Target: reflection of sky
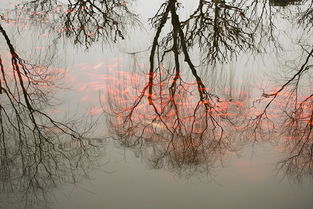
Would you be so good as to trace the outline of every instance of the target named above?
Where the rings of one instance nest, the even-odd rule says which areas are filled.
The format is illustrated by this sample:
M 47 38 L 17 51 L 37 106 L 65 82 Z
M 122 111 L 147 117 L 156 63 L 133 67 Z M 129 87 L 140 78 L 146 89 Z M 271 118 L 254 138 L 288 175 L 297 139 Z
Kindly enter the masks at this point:
M 311 203 L 312 185 L 307 183 L 299 188 L 295 185 L 291 186 L 286 182 L 277 177 L 273 177 L 273 166 L 272 161 L 275 157 L 268 148 L 260 148 L 254 152 L 252 160 L 251 160 L 251 150 L 244 150 L 243 160 L 235 158 L 226 164 L 225 168 L 221 168 L 212 173 L 212 178 L 201 177 L 197 176 L 187 180 L 181 179 L 177 176 L 173 176 L 162 170 L 147 170 L 142 161 L 134 156 L 132 152 L 120 150 L 109 151 L 108 153 L 112 161 L 108 163 L 103 172 L 96 172 L 92 175 L 95 181 L 89 181 L 77 187 L 81 188 L 72 192 L 69 200 L 62 197 L 62 203 L 56 205 L 60 209 L 65 209 L 73 206 L 78 209 L 83 209 L 91 205 L 97 209 L 104 208 L 147 208 L 156 209 L 163 208 L 167 209 L 176 208 L 186 209 L 193 208 L 221 208 L 225 209 L 242 208 L 253 208 L 257 209 L 272 208 L 270 209 L 286 208 L 290 209 L 297 208 L 301 208 L 305 209 L 310 208 Z
M 104 161 L 111 160 L 104 169 L 112 170 L 113 174 L 97 171 L 91 175 L 96 179 L 85 184 L 79 185 L 74 190 L 69 199 L 56 204 L 56 208 L 63 209 L 76 208 L 80 209 L 92 208 L 96 209 L 105 208 L 185 208 L 250 209 L 258 209 L 299 208 L 308 209 L 312 204 L 312 183 L 305 181 L 304 187 L 292 186 L 275 176 L 273 161 L 278 159 L 272 148 L 262 147 L 255 150 L 245 149 L 241 157 L 233 156 L 227 156 L 225 168 L 218 169 L 213 175 L 216 182 L 207 182 L 206 178 L 198 179 L 198 175 L 187 181 L 174 176 L 163 170 L 149 170 L 145 167 L 145 163 L 134 157 L 132 153 L 111 147 Z M 58 45 L 55 67 L 66 70 L 65 85 L 70 90 L 60 90 L 57 97 L 61 100 L 62 105 L 52 111 L 57 113 L 99 115 L 105 107 L 100 105 L 101 98 L 105 98 L 107 92 L 116 93 L 110 84 L 121 82 L 116 75 L 120 74 L 121 78 L 126 74 L 130 80 L 134 77 L 135 82 L 145 82 L 144 73 L 139 71 L 137 76 L 131 72 L 133 64 L 131 56 L 125 53 L 146 50 L 153 36 L 148 25 L 145 30 L 132 32 L 127 40 L 108 46 L 97 46 L 84 52 L 84 51 L 71 46 L 67 43 Z M 229 95 L 230 89 L 249 91 L 251 101 L 260 96 L 261 88 L 272 89 L 278 86 L 277 79 L 283 73 L 273 75 L 273 72 L 283 72 L 284 65 L 294 65 L 293 60 L 299 55 L 294 51 L 300 49 L 293 47 L 298 34 L 282 32 L 281 39 L 283 47 L 287 50 L 278 57 L 272 60 L 274 52 L 261 56 L 253 56 L 246 54 L 229 64 L 219 65 L 212 72 L 204 73 L 204 80 L 209 86 L 216 87 L 216 79 L 220 79 L 218 91 L 225 91 L 225 97 Z M 30 52 L 29 47 L 38 50 L 38 57 L 43 57 L 46 49 L 45 45 L 50 35 L 46 33 L 30 31 L 28 40 L 33 41 L 18 43 L 24 34 L 15 34 L 14 42 L 26 55 Z M 142 0 L 135 3 L 144 20 L 153 15 L 161 1 L 146 1 Z M 142 52 L 139 64 L 143 70 L 147 67 L 148 52 Z M 288 28 L 286 21 L 280 20 L 279 31 Z M 194 3 L 185 0 L 184 4 L 187 12 Z M 5 1 L 4 8 L 13 1 Z M 190 74 L 186 71 L 185 75 L 190 78 Z M 293 38 L 291 42 L 288 38 L 289 36 Z M 233 73 L 232 78 L 228 75 Z M 281 105 L 278 101 L 277 106 Z

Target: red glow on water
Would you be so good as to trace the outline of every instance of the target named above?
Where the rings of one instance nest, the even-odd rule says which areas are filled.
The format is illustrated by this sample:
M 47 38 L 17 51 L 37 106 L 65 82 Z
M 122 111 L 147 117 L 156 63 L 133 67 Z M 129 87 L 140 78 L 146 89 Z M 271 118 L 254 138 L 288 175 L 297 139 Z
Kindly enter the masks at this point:
M 245 102 L 235 100 L 229 101 L 225 100 L 218 101 L 201 100 L 199 95 L 198 86 L 199 82 L 186 82 L 171 89 L 170 88 L 173 82 L 173 75 L 167 78 L 165 72 L 159 73 L 136 73 L 122 70 L 125 66 L 121 58 L 117 58 L 104 62 L 99 62 L 95 64 L 79 64 L 84 81 L 80 83 L 79 89 L 81 93 L 85 94 L 80 101 L 90 104 L 93 97 L 94 102 L 99 102 L 99 95 L 101 95 L 101 103 L 103 103 L 106 110 L 110 112 L 110 107 L 117 108 L 111 111 L 116 112 L 116 120 L 111 124 L 117 128 L 124 123 L 126 115 L 131 113 L 131 121 L 139 129 L 145 127 L 145 134 L 152 134 L 157 130 L 169 130 L 180 127 L 184 126 L 191 130 L 193 134 L 202 134 L 207 131 L 207 128 L 203 127 L 204 121 L 210 116 L 225 118 L 230 117 L 235 117 L 238 113 L 233 108 L 246 108 Z M 89 115 L 101 114 L 104 110 L 100 108 L 93 108 L 88 111 Z M 200 91 L 211 91 L 207 87 L 200 87 Z M 211 105 L 210 109 L 205 109 L 206 105 Z M 140 96 L 142 97 L 138 104 L 136 102 Z M 152 83 L 148 82 L 150 78 L 154 79 Z M 152 94 L 147 90 L 152 87 Z M 220 125 L 228 125 L 219 121 Z M 157 114 L 161 114 L 156 121 Z M 163 79 L 161 82 L 159 76 Z M 179 123 L 175 122 L 179 119 Z M 193 122 L 193 128 L 191 127 Z
M 91 108 L 90 110 L 88 110 L 86 114 L 89 115 L 97 115 L 103 113 L 104 109 L 101 107 L 95 107 Z
M 65 11 L 66 14 L 69 13 L 73 12 L 75 10 L 73 9 L 69 9 Z
M 38 36 L 39 38 L 44 37 L 46 37 L 50 34 L 46 33 L 42 33 L 44 34 L 39 34 Z
M 295 140 L 299 137 L 291 136 L 284 136 L 283 135 L 282 140 L 291 141 Z

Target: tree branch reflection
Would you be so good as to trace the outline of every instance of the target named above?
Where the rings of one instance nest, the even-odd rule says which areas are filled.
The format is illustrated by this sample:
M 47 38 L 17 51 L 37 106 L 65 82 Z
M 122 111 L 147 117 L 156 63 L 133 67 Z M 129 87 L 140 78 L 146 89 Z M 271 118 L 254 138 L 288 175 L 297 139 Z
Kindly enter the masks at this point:
M 148 161 L 149 165 L 154 168 L 167 168 L 183 175 L 187 175 L 196 172 L 209 172 L 212 168 L 222 165 L 222 160 L 225 154 L 236 150 L 232 143 L 232 140 L 235 134 L 237 118 L 241 113 L 242 106 L 236 101 L 224 101 L 208 91 L 200 79 L 193 82 L 186 82 L 182 77 L 187 74 L 184 68 L 181 72 L 177 70 L 177 65 L 171 66 L 169 63 L 168 67 L 162 66 L 162 71 L 152 76 L 153 84 L 152 88 L 153 98 L 146 103 L 146 98 L 150 98 L 149 88 L 151 87 L 151 82 L 141 87 L 142 81 L 137 79 L 135 75 L 126 75 L 130 80 L 134 79 L 134 81 L 122 81 L 120 85 L 114 84 L 108 94 L 108 101 L 110 108 L 108 119 L 108 123 L 112 133 L 123 146 L 134 148 L 138 154 Z
M 157 31 L 161 31 L 163 28 L 169 15 L 173 18 L 172 25 L 173 29 L 168 34 L 162 41 L 160 45 L 163 47 L 165 52 L 170 51 L 171 49 L 170 44 L 174 39 L 175 37 L 181 41 L 178 42 L 184 42 L 185 50 L 189 50 L 195 45 L 199 46 L 201 50 L 201 54 L 204 54 L 203 61 L 210 63 L 214 63 L 217 61 L 228 61 L 241 51 L 251 49 L 251 51 L 255 50 L 253 31 L 249 26 L 250 19 L 245 16 L 245 10 L 232 3 L 229 4 L 224 1 L 212 1 L 200 0 L 197 8 L 185 21 L 180 21 L 177 12 L 180 7 L 180 2 L 169 0 L 162 4 L 155 16 L 151 18 L 151 22 L 157 29 Z M 184 47 L 182 43 L 180 43 L 177 49 L 184 51 Z
M 0 107 L 0 177 L 1 189 L 9 198 L 18 199 L 23 199 L 22 203 L 17 202 L 16 204 L 24 204 L 24 208 L 33 208 L 34 204 L 43 201 L 47 201 L 49 192 L 57 185 L 67 182 L 75 183 L 85 175 L 88 167 L 92 166 L 90 162 L 95 155 L 95 147 L 91 146 L 84 140 L 83 136 L 73 129 L 70 124 L 59 122 L 55 120 L 43 111 L 48 101 L 48 94 L 51 88 L 55 88 L 53 81 L 53 75 L 48 71 L 48 67 L 39 66 L 32 64 L 21 58 L 15 49 L 9 37 L 4 28 L 0 24 L 0 33 L 4 39 L 8 49 L 10 58 L 9 63 L 0 56 L 0 96 L 1 100 Z
M 302 64 L 288 80 L 276 90 L 271 93 L 263 93 L 262 97 L 259 101 L 267 101 L 263 109 L 255 118 L 250 121 L 250 124 L 254 131 L 263 130 L 264 120 L 273 124 L 279 124 L 282 128 L 278 130 L 283 139 L 285 139 L 284 148 L 284 152 L 288 154 L 288 157 L 279 162 L 279 168 L 285 175 L 295 177 L 299 180 L 308 175 L 312 176 L 313 172 L 313 157 L 312 153 L 313 149 L 312 133 L 313 123 L 313 96 L 311 88 L 307 87 L 307 82 L 311 83 L 310 72 L 312 68 L 313 48 L 310 51 L 304 50 L 306 56 Z M 271 106 L 279 105 L 282 110 L 282 113 L 278 119 L 273 117 Z
M 128 8 L 133 1 L 111 0 L 107 0 L 103 1 L 99 0 L 69 0 L 65 3 L 55 0 L 37 0 L 35 1 L 31 1 L 18 5 L 16 12 L 20 15 L 28 16 L 33 22 L 39 24 L 41 27 L 48 28 L 52 34 L 56 33 L 73 41 L 74 44 L 79 44 L 89 48 L 94 43 L 102 40 L 108 42 L 112 41 L 115 42 L 119 39 L 124 39 L 125 37 L 127 27 L 132 26 L 139 23 L 136 15 Z
M 308 6 L 304 10 L 300 10 L 299 14 L 298 15 L 298 22 L 306 27 L 307 27 L 308 30 L 311 30 L 313 25 L 313 2 L 307 2 Z

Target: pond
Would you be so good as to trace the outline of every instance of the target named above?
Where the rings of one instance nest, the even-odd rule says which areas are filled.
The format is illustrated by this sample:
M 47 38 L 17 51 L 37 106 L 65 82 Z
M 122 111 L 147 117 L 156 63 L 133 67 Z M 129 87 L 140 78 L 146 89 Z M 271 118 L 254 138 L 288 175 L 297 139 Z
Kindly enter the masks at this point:
M 58 209 L 160 209 L 188 209 L 193 208 L 234 209 L 311 209 L 313 204 L 313 38 L 313 2 L 309 0 L 241 0 L 237 1 L 209 0 L 122 0 L 5 0 L 0 8 L 0 209 L 22 208 L 41 209 L 47 208 Z

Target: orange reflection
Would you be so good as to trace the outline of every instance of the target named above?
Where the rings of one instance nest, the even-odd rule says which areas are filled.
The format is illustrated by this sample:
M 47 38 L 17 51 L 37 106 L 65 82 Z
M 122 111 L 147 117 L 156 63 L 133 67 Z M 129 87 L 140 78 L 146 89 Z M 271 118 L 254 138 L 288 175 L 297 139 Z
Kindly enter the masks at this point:
M 152 160 L 153 166 L 158 167 L 164 160 L 171 166 L 177 168 L 192 167 L 196 165 L 202 168 L 215 165 L 227 152 L 233 151 L 231 139 L 231 134 L 235 134 L 243 127 L 237 127 L 238 118 L 243 117 L 245 111 L 246 105 L 244 101 L 228 100 L 220 98 L 214 94 L 199 80 L 196 82 L 187 82 L 182 79 L 180 74 L 173 77 L 168 69 L 161 72 L 163 73 L 155 72 L 147 75 L 138 73 L 132 73 L 117 71 L 111 71 L 112 79 L 107 80 L 107 90 L 106 90 L 108 109 L 104 110 L 109 113 L 108 122 L 113 133 L 117 135 L 119 140 L 123 145 L 130 146 L 134 146 L 138 145 L 151 147 L 155 153 L 147 153 Z M 153 82 L 146 82 L 152 78 Z M 152 91 L 148 91 L 151 87 Z M 115 78 L 118 78 L 117 83 Z

